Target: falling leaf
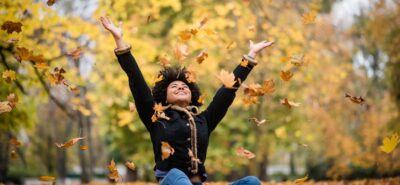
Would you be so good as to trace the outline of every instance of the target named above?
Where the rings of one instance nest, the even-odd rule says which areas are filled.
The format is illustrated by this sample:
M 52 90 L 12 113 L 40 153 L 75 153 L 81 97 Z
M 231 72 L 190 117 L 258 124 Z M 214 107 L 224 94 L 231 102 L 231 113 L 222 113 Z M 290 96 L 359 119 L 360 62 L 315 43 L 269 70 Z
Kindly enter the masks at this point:
M 18 22 L 6 21 L 1 25 L 1 29 L 5 31 L 7 31 L 8 34 L 10 34 L 14 32 L 19 33 L 21 32 L 22 23 Z
M 63 75 L 66 71 L 61 67 L 62 68 L 55 67 L 52 73 L 48 73 L 47 75 L 48 79 L 49 80 L 51 85 L 55 85 L 63 83 L 64 79 L 64 76 Z
M 72 57 L 74 60 L 78 60 L 81 56 L 82 55 L 82 51 L 81 47 L 78 47 L 68 52 L 67 55 Z
M 280 73 L 280 75 L 281 79 L 285 81 L 289 81 L 293 76 L 293 75 L 294 74 L 289 71 L 283 71 L 283 69 Z
M 125 164 L 130 170 L 134 171 L 136 168 L 136 166 L 133 162 L 127 161 L 126 160 Z
M 260 126 L 260 125 L 265 123 L 267 121 L 265 119 L 261 120 L 256 119 L 258 118 L 253 117 L 248 119 L 251 121 L 252 121 L 258 125 L 256 126 Z
M 195 71 L 191 70 L 188 70 L 185 74 L 185 76 L 186 80 L 190 83 L 195 83 L 196 81 L 196 76 L 197 78 Z
M 264 95 L 263 90 L 262 92 L 262 88 L 260 84 L 252 84 L 248 85 L 242 84 L 242 85 L 244 88 L 244 94 L 250 96 L 260 96 Z
M 79 141 L 80 140 L 84 139 L 86 137 L 79 137 L 71 139 L 70 140 L 62 144 L 55 143 L 58 148 L 67 148 L 73 145 Z
M 198 32 L 198 30 L 196 29 L 191 29 L 190 32 L 194 37 Z
M 14 80 L 16 80 L 16 75 L 15 71 L 11 70 L 7 70 L 3 72 L 2 76 L 8 84 L 9 83 L 10 83 Z
M 249 159 L 251 159 L 255 157 L 255 154 L 254 154 L 248 150 L 247 150 L 242 147 L 238 147 L 236 150 L 236 153 L 238 156 L 245 157 Z
M 288 108 L 297 107 L 302 103 L 298 103 L 287 100 L 287 98 L 283 99 L 281 99 L 280 102 L 281 104 L 287 106 Z
M 178 61 L 182 61 L 183 60 L 189 55 L 188 53 L 188 49 L 187 45 L 181 44 L 182 45 L 177 45 L 174 50 L 175 57 Z
M 293 182 L 297 183 L 301 183 L 306 181 L 307 179 L 308 181 L 308 175 L 305 176 L 305 177 L 297 179 Z
M 207 35 L 215 35 L 216 33 L 217 32 L 208 28 L 205 28 L 203 29 Z
M 198 29 L 199 27 L 199 29 L 203 27 L 208 21 L 208 17 L 204 17 L 200 22 Z
M 48 0 L 47 3 L 48 6 L 52 6 L 56 1 L 57 0 Z
M 311 12 L 305 13 L 303 14 L 302 17 L 303 24 L 306 25 L 315 23 L 315 19 L 316 19 L 317 12 L 313 11 L 309 11 Z
M 302 54 L 300 55 L 294 55 L 290 58 L 291 64 L 295 65 L 295 66 L 299 67 L 303 66 L 305 62 L 304 59 L 304 55 Z
M 12 160 L 16 160 L 17 159 L 17 155 L 15 150 L 11 150 L 10 157 Z
M 280 62 L 284 63 L 287 62 L 291 60 L 291 57 L 286 56 L 282 56 L 281 58 L 280 56 Z
M 273 80 L 274 79 L 269 79 L 271 80 L 264 80 L 262 88 L 263 93 L 273 93 L 275 90 L 275 84 Z
M 134 112 L 136 109 L 135 104 L 133 102 L 129 102 L 129 110 L 130 112 Z
M 161 145 L 162 156 L 162 160 L 164 160 L 168 158 L 172 155 L 173 155 L 175 151 L 174 148 L 171 147 L 168 142 L 161 141 L 162 147 Z
M 208 95 L 205 93 L 201 95 L 200 95 L 197 101 L 198 103 L 203 104 L 204 104 L 205 100 L 205 97 Z
M 159 76 L 154 77 L 153 82 L 152 80 L 152 84 L 154 84 L 154 85 L 158 82 L 162 81 L 164 78 L 165 77 L 161 74 L 157 75 Z
M 39 179 L 41 181 L 54 181 L 57 179 L 55 177 L 51 176 L 40 176 Z
M 235 48 L 237 46 L 236 42 L 232 41 L 226 46 L 227 51 L 228 50 Z
M 80 148 L 80 150 L 88 150 L 89 147 L 86 145 L 82 145 L 78 148 Z
M 179 38 L 183 41 L 187 41 L 191 39 L 192 33 L 190 31 L 186 30 L 182 31 L 179 33 Z
M 383 139 L 383 143 L 380 147 L 380 150 L 388 154 L 392 152 L 396 147 L 400 141 L 399 137 L 397 133 L 394 134 L 390 137 L 388 137 L 388 136 Z
M 112 159 L 110 163 L 110 165 L 108 165 L 108 170 L 109 168 L 110 173 L 107 175 L 109 179 L 113 180 L 118 181 L 118 180 L 120 177 L 118 173 L 118 171 L 115 163 L 113 159 Z
M 356 97 L 357 96 L 353 96 L 347 93 L 346 92 L 345 97 L 348 98 L 353 102 L 357 104 L 362 104 L 366 101 L 360 96 Z
M 17 138 L 13 138 L 9 140 L 9 144 L 14 145 L 16 147 L 20 147 L 21 146 L 21 142 L 16 139 Z
M 76 94 L 80 92 L 80 88 L 78 86 L 74 85 L 69 85 L 69 89 L 71 92 L 76 93 Z
M 234 74 L 232 72 L 230 73 L 224 70 L 221 70 L 219 74 L 218 76 L 217 74 L 217 77 L 223 84 L 226 88 L 233 88 L 233 87 L 236 82 Z
M 153 123 L 157 121 L 156 120 L 160 118 L 168 120 L 170 119 L 169 117 L 165 115 L 164 110 L 165 110 L 170 107 L 168 106 L 163 106 L 162 103 L 155 103 L 155 105 L 153 107 L 154 111 L 155 111 L 152 117 L 151 118 Z
M 255 27 L 256 26 L 252 25 L 247 28 L 250 32 L 255 32 Z
M 168 67 L 172 64 L 169 63 L 171 63 L 169 59 L 168 60 L 167 55 L 163 54 L 165 55 L 159 57 L 159 62 L 162 66 L 167 67 Z
M 196 58 L 196 60 L 200 65 L 207 57 L 208 59 L 208 56 L 207 49 L 203 49 Z
M 247 97 L 243 98 L 243 103 L 246 105 L 250 105 L 257 104 L 258 102 L 257 96 L 245 96 Z

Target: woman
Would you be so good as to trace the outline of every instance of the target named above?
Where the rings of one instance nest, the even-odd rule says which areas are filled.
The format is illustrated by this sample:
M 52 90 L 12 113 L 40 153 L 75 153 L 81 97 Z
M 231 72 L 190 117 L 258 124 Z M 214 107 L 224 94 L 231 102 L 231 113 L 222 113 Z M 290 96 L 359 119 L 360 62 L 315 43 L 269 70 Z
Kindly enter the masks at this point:
M 207 109 L 202 112 L 198 112 L 198 107 L 202 105 L 198 100 L 200 92 L 196 84 L 187 79 L 188 72 L 184 69 L 180 68 L 166 68 L 159 73 L 162 75 L 161 81 L 156 82 L 152 92 L 147 85 L 134 57 L 130 53 L 131 46 L 123 42 L 122 35 L 122 23 L 120 22 L 118 27 L 114 25 L 109 17 L 100 17 L 102 24 L 113 36 L 117 46 L 115 53 L 122 68 L 128 76 L 130 89 L 135 100 L 135 104 L 140 118 L 151 135 L 151 140 L 153 145 L 154 159 L 156 164 L 154 168 L 156 178 L 161 185 L 202 184 L 207 178 L 205 167 L 205 162 L 209 137 L 211 133 L 222 119 L 235 97 L 236 89 L 220 87 Z M 247 55 L 243 55 L 243 60 L 247 60 L 248 64 L 246 67 L 238 65 L 233 73 L 238 81 L 243 82 L 251 70 L 257 63 L 254 59 L 256 55 L 263 49 L 273 44 L 273 42 L 262 42 L 254 44 L 250 40 L 250 49 Z M 253 176 L 248 176 L 233 182 L 234 185 L 243 184 L 250 184 L 255 185 L 260 184 L 259 179 Z M 238 82 L 233 87 L 239 87 Z M 160 105 L 165 106 L 160 110 Z

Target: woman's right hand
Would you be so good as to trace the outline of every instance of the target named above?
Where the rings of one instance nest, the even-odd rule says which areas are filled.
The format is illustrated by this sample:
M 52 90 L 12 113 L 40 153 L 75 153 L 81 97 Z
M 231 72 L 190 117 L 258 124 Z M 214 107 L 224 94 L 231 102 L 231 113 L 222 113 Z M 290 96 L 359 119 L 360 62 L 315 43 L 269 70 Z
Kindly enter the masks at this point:
M 105 17 L 101 16 L 100 19 L 101 22 L 104 28 L 110 32 L 113 36 L 116 41 L 121 39 L 123 35 L 122 28 L 122 21 L 119 22 L 119 26 L 114 25 L 110 17 L 109 16 Z

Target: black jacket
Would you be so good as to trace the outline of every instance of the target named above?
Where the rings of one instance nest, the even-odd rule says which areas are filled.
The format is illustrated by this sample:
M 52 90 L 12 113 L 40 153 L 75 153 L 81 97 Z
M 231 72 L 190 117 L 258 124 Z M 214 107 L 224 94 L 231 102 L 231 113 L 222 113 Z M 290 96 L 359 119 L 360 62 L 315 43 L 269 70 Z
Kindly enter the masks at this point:
M 150 89 L 146 83 L 136 61 L 129 51 L 121 54 L 116 54 L 119 63 L 128 76 L 130 89 L 134 98 L 137 111 L 141 120 L 150 134 L 153 146 L 155 165 L 154 169 L 158 169 L 166 172 L 172 168 L 177 168 L 181 170 L 190 177 L 194 175 L 191 171 L 190 158 L 188 154 L 188 150 L 191 146 L 190 138 L 191 134 L 187 115 L 183 112 L 177 111 L 170 108 L 164 111 L 170 120 L 159 119 L 154 124 L 151 119 L 154 112 L 153 107 L 155 103 Z M 229 107 L 234 100 L 237 89 L 231 89 L 220 87 L 209 106 L 202 112 L 198 115 L 194 117 L 196 123 L 197 133 L 197 143 L 198 158 L 202 162 L 198 167 L 198 174 L 202 177 L 202 181 L 206 180 L 202 174 L 206 173 L 204 165 L 206 159 L 207 149 L 209 141 L 209 137 L 212 132 L 225 115 Z M 251 64 L 244 67 L 239 64 L 233 72 L 236 78 L 240 78 L 239 81 L 243 82 L 253 67 Z M 175 150 L 174 154 L 164 160 L 161 159 L 161 141 L 168 142 Z M 240 86 L 236 82 L 235 87 Z

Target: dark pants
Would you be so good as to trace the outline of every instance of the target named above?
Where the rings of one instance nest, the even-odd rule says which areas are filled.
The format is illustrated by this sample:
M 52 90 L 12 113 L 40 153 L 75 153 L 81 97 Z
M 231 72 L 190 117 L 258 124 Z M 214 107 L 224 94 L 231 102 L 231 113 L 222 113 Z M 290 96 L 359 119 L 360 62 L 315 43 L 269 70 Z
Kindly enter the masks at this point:
M 160 185 L 202 185 L 202 183 L 191 183 L 191 182 L 187 175 L 178 169 L 174 168 L 172 168 L 162 180 L 160 183 Z M 245 177 L 240 179 L 232 183 L 229 184 L 231 185 L 261 185 L 261 183 L 259 179 L 257 177 L 253 176 L 247 176 Z

